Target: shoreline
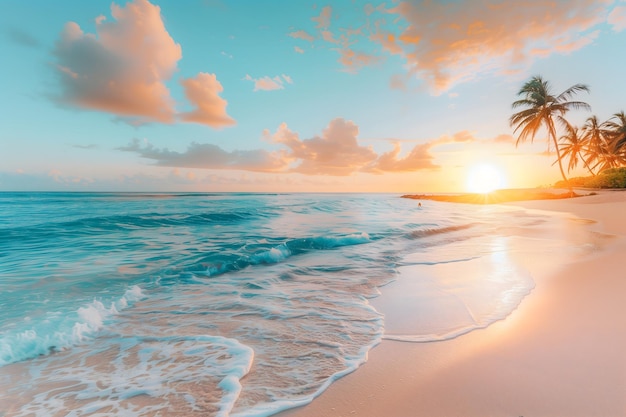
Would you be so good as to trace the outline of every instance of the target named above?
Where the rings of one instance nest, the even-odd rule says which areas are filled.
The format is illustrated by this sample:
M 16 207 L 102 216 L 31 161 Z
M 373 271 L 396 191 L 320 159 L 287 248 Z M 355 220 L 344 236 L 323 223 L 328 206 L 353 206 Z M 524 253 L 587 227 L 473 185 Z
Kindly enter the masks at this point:
M 500 189 L 487 193 L 470 193 L 448 194 L 410 194 L 402 195 L 401 198 L 457 203 L 476 204 L 502 204 L 521 201 L 544 200 L 555 200 L 577 198 L 597 194 L 597 191 L 578 190 L 579 194 L 574 191 L 549 188 L 551 189 Z
M 598 235 L 604 247 L 589 255 L 560 266 L 532 259 L 528 266 L 537 286 L 508 317 L 485 328 L 445 341 L 418 343 L 384 340 L 369 352 L 368 361 L 354 372 L 338 380 L 310 404 L 277 414 L 282 417 L 328 417 L 354 415 L 369 417 L 454 416 L 475 417 L 494 416 L 599 416 L 614 417 L 626 415 L 626 359 L 624 355 L 626 348 L 626 280 L 621 272 L 626 244 L 626 223 L 621 215 L 626 211 L 626 193 L 600 191 L 593 195 L 576 198 L 508 201 L 507 205 L 557 213 L 571 213 Z

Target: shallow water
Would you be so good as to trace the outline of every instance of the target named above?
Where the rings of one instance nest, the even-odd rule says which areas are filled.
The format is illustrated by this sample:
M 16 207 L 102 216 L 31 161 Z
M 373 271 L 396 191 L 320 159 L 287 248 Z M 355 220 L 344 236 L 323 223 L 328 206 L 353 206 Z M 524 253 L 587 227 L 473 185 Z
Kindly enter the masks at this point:
M 506 317 L 534 287 L 532 276 L 507 256 L 507 242 L 522 236 L 534 236 L 537 251 L 560 253 L 579 250 L 582 242 L 571 243 L 555 217 L 516 208 L 423 202 L 423 206 L 395 195 L 249 194 L 1 193 L 0 200 L 0 406 L 6 416 L 105 416 L 170 415 L 263 416 L 309 402 L 335 379 L 357 368 L 382 337 L 421 342 L 454 337 Z M 435 280 L 427 273 L 415 275 L 410 302 L 423 306 L 407 324 L 385 330 L 385 317 L 369 302 L 383 292 L 402 268 L 438 266 L 441 273 L 447 264 L 466 265 L 468 276 L 458 276 L 459 267 Z

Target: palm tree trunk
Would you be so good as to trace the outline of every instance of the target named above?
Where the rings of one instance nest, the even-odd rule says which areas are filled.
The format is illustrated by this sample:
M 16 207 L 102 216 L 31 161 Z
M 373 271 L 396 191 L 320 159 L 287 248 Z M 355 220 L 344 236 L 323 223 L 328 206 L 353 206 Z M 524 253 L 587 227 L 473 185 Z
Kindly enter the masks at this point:
M 555 136 L 556 135 L 552 135 L 552 139 L 556 150 L 557 155 L 557 159 L 560 171 L 563 178 L 566 182 L 568 181 L 562 165 L 562 160 L 559 147 Z
M 583 154 L 579 154 L 585 166 L 588 170 L 592 176 L 594 176 L 596 175 L 589 166 L 587 162 L 583 156 L 581 155 Z
M 550 132 L 552 133 L 553 144 L 554 143 L 557 155 L 557 159 L 560 171 L 563 178 L 566 183 L 568 182 L 565 172 L 562 165 L 562 160 L 559 147 L 554 132 Z M 571 184 L 568 183 L 568 188 L 570 193 L 570 197 L 572 197 L 574 193 Z

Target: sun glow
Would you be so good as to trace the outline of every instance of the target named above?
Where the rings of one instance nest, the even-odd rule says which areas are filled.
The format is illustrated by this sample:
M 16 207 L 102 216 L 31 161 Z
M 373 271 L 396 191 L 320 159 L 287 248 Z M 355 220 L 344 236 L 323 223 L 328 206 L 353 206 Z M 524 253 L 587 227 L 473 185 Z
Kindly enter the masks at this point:
M 481 164 L 470 168 L 466 182 L 466 188 L 468 192 L 479 193 L 489 193 L 504 186 L 504 177 L 501 171 L 489 164 Z

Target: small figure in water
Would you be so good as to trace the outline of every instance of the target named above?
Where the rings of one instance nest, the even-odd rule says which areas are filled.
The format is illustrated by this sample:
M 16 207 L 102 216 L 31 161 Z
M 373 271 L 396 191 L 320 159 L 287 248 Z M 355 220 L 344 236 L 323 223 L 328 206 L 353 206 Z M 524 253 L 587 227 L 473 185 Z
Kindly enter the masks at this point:
M 420 201 L 418 204 L 418 207 L 421 207 L 422 205 Z

